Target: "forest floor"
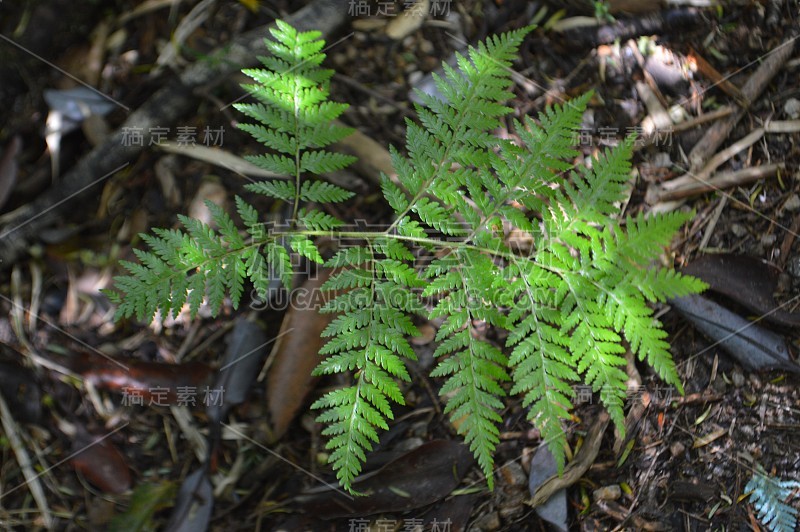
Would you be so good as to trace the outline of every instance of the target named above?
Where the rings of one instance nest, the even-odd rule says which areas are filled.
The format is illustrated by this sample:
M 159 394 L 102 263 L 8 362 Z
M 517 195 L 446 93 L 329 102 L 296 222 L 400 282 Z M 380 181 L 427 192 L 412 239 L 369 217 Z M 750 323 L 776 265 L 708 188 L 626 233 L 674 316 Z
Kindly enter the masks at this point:
M 260 148 L 235 126 L 240 116 L 228 103 L 244 99 L 244 75 L 233 75 L 185 92 L 189 110 L 160 127 L 165 144 L 144 146 L 119 172 L 92 177 L 83 195 L 64 187 L 71 171 L 156 92 L 196 63 L 216 61 L 210 54 L 239 35 L 297 11 L 301 4 L 283 1 L 100 2 L 92 9 L 78 10 L 65 0 L 0 6 L 0 238 L 18 229 L 13 213 L 35 204 L 34 219 L 51 211 L 35 200 L 51 196 L 55 216 L 29 236 L 23 253 L 0 264 L 0 456 L 0 527 L 7 529 L 144 530 L 155 528 L 230 530 L 549 530 L 530 501 L 540 439 L 518 397 L 507 397 L 492 492 L 442 410 L 438 380 L 429 378 L 437 323 L 420 320 L 406 402 L 366 465 L 380 483 L 397 489 L 354 502 L 334 495 L 321 430 L 307 406 L 337 381 L 310 379 L 326 320 L 314 313 L 248 298 L 239 308 L 190 320 L 187 312 L 159 323 L 112 322 L 113 308 L 103 293 L 150 227 L 176 227 L 177 215 L 208 216 L 205 199 L 231 208 L 234 195 L 247 195 L 238 158 Z M 571 455 L 585 467 L 560 496 L 569 530 L 761 530 L 764 526 L 745 489 L 758 465 L 777 479 L 800 479 L 800 374 L 794 361 L 800 346 L 800 106 L 800 4 L 795 0 L 709 2 L 715 6 L 685 7 L 688 2 L 571 2 L 562 12 L 548 2 L 471 0 L 463 2 L 421 2 L 423 16 L 400 16 L 408 2 L 338 2 L 347 19 L 327 38 L 332 98 L 351 105 L 341 119 L 363 136 L 348 148 L 368 161 L 331 178 L 359 194 L 332 214 L 378 227 L 392 220 L 377 183 L 391 144 L 403 150 L 407 118 L 414 121 L 413 88 L 426 88 L 441 63 L 488 36 L 537 22 L 515 64 L 513 117 L 535 116 L 549 107 L 594 90 L 577 140 L 586 159 L 632 134 L 638 135 L 630 197 L 620 208 L 623 215 L 682 209 L 695 212 L 662 260 L 699 276 L 714 288 L 707 298 L 748 322 L 747 348 L 730 344 L 742 327 L 729 315 L 658 305 L 685 389 L 684 396 L 660 382 L 651 369 L 631 359 L 625 439 L 608 424 L 596 394 L 581 395 L 567 432 Z M 209 377 L 234 349 L 264 334 L 259 380 L 236 392 L 243 397 L 223 425 L 211 423 Z M 783 359 L 761 359 L 775 341 L 783 347 Z M 69 132 L 45 135 L 58 121 L 75 123 Z M 236 317 L 254 318 L 262 327 L 256 335 Z M 320 279 L 300 277 L 297 284 L 314 291 Z M 265 202 L 256 204 L 272 217 L 281 213 Z M 714 323 L 721 332 L 701 334 L 703 324 Z M 186 144 L 214 149 L 208 158 Z

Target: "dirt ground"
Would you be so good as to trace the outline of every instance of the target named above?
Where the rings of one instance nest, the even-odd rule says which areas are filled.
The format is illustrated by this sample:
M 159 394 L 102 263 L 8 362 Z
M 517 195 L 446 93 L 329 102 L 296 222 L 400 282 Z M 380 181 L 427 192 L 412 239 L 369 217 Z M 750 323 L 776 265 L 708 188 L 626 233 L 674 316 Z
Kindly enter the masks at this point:
M 631 362 L 625 439 L 605 426 L 597 396 L 583 396 L 567 429 L 572 454 L 595 450 L 583 473 L 566 490 L 568 530 L 766 530 L 744 489 L 757 464 L 780 479 L 800 479 L 800 374 L 792 364 L 800 346 L 800 61 L 795 41 L 800 34 L 800 4 L 795 0 L 696 2 L 469 1 L 428 3 L 417 27 L 397 23 L 411 2 L 338 2 L 348 12 L 327 40 L 332 98 L 352 105 L 341 120 L 384 148 L 404 146 L 406 119 L 415 119 L 412 92 L 457 51 L 488 36 L 536 22 L 515 65 L 513 117 L 534 116 L 549 106 L 594 90 L 578 141 L 586 158 L 634 132 L 640 137 L 634 159 L 635 176 L 623 214 L 685 208 L 696 213 L 662 259 L 682 269 L 709 255 L 716 290 L 708 297 L 781 339 L 788 347 L 789 361 L 776 367 L 732 358 L 722 337 L 709 339 L 690 318 L 664 303 L 659 308 L 685 388 L 684 396 L 663 385 L 646 366 Z M 411 471 L 410 487 L 419 481 L 419 502 L 343 506 L 319 489 L 334 478 L 324 463 L 324 441 L 307 405 L 337 381 L 313 380 L 297 366 L 274 378 L 269 367 L 229 416 L 208 471 L 197 477 L 199 460 L 214 435 L 207 409 L 156 406 L 149 395 L 139 407 L 120 391 L 133 381 L 196 385 L 222 362 L 235 334 L 234 318 L 253 312 L 271 338 L 289 318 L 307 327 L 289 348 L 315 357 L 322 323 L 308 315 L 289 316 L 256 300 L 193 321 L 183 314 L 160 325 L 110 321 L 113 308 L 103 293 L 149 227 L 174 227 L 178 213 L 202 215 L 204 198 L 230 206 L 235 194 L 247 194 L 240 173 L 182 152 L 147 146 L 117 172 L 74 197 L 64 188 L 63 203 L 11 261 L 0 263 L 0 383 L 8 404 L 0 440 L 0 524 L 6 529 L 141 530 L 165 528 L 181 503 L 190 504 L 186 479 L 211 479 L 213 486 L 193 488 L 209 498 L 185 524 L 217 530 L 544 530 L 550 527 L 530 505 L 531 463 L 541 440 L 517 397 L 508 397 L 496 460 L 495 491 L 490 492 L 441 408 L 437 381 L 428 378 L 436 323 L 420 322 L 408 399 L 366 466 L 396 480 Z M 15 230 L 14 213 L 61 186 L 87 155 L 159 91 L 196 63 L 216 62 L 212 53 L 241 35 L 298 11 L 306 3 L 256 0 L 191 2 L 90 2 L 80 11 L 64 0 L 0 4 L 0 232 Z M 238 156 L 259 151 L 253 140 L 234 127 L 240 117 L 227 103 L 244 97 L 242 75 L 232 75 L 178 94 L 187 109 L 164 127 L 168 141 L 192 133 L 198 143 Z M 385 151 L 374 152 L 377 162 L 334 177 L 359 195 L 333 214 L 378 225 L 391 220 L 376 182 Z M 86 84 L 108 97 L 92 101 L 93 115 L 59 138 L 46 134 L 59 98 L 70 102 L 69 90 Z M 269 383 L 283 378 L 299 396 L 276 403 Z M 454 487 L 431 472 L 461 465 L 463 478 Z M 138 373 L 123 379 L 110 359 L 96 357 L 95 350 L 132 366 Z M 733 255 L 747 258 L 730 267 L 712 261 Z M 163 373 L 161 363 L 179 363 L 181 374 Z M 718 142 L 703 153 L 698 147 L 716 135 Z

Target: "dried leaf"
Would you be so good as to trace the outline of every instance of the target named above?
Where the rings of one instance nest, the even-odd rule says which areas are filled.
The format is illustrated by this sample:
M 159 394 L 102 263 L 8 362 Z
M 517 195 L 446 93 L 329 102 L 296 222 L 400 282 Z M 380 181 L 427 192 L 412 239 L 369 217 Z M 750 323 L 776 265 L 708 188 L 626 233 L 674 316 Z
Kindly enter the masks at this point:
M 692 448 L 696 449 L 707 445 L 724 435 L 728 432 L 728 428 L 721 428 L 721 427 L 705 435 L 694 440 Z
M 194 532 L 207 530 L 209 524 L 214 502 L 212 486 L 205 467 L 195 471 L 186 477 L 179 491 L 169 524 L 166 529 L 167 532 Z
M 317 309 L 325 302 L 321 296 L 321 286 L 330 277 L 330 270 L 320 269 L 316 277 L 305 282 L 295 294 L 303 294 L 303 298 L 293 297 L 291 306 L 284 319 L 278 339 L 272 352 L 273 362 L 269 369 L 266 388 L 267 404 L 270 414 L 273 441 L 277 441 L 285 432 L 305 401 L 309 392 L 314 389 L 317 378 L 312 376 L 312 372 L 319 362 L 319 351 L 328 339 L 320 336 L 333 317 L 329 314 L 320 314 Z
M 71 462 L 76 471 L 80 473 L 93 484 L 105 492 L 118 494 L 129 490 L 132 482 L 129 468 L 123 455 L 110 440 L 89 435 L 80 429 L 75 437 L 73 444 L 73 451 L 75 455 L 71 458 Z
M 535 508 L 546 503 L 549 498 L 560 489 L 568 487 L 580 480 L 593 463 L 599 452 L 604 433 L 610 421 L 610 417 L 607 412 L 601 411 L 587 433 L 583 444 L 571 462 L 565 468 L 562 475 L 555 474 L 543 481 L 532 496 L 529 504 Z
M 156 404 L 161 407 L 176 404 L 187 404 L 179 402 L 179 388 L 198 391 L 207 380 L 213 370 L 206 364 L 194 361 L 180 364 L 174 364 L 133 360 L 115 361 L 109 358 L 87 352 L 83 352 L 70 359 L 68 365 L 72 371 L 79 374 L 97 388 L 124 393 L 130 396 L 141 396 L 145 404 Z
M 436 440 L 424 444 L 392 461 L 373 473 L 364 475 L 353 483 L 353 488 L 366 495 L 353 498 L 346 496 L 340 491 L 333 491 L 327 488 L 316 493 L 297 497 L 294 502 L 305 510 L 322 519 L 331 519 L 345 517 L 360 517 L 380 513 L 403 512 L 431 504 L 448 496 L 458 485 L 461 479 L 474 462 L 471 452 L 463 444 L 446 440 Z
M 683 269 L 682 273 L 694 276 L 706 282 L 711 290 L 727 297 L 757 314 L 773 324 L 788 327 L 800 327 L 800 313 L 793 313 L 780 309 L 774 298 L 778 280 L 779 270 L 770 264 L 755 257 L 727 254 L 712 254 L 702 256 Z
M 760 370 L 781 369 L 800 373 L 800 367 L 789 357 L 789 349 L 784 338 L 762 327 L 757 323 L 748 321 L 718 304 L 701 296 L 694 295 L 670 300 L 671 305 L 677 310 L 699 330 L 746 367 L 752 370 Z
M 158 144 L 157 148 L 167 152 L 192 158 L 200 161 L 207 162 L 241 175 L 262 178 L 285 178 L 286 176 L 262 169 L 246 160 L 218 147 L 210 147 L 196 144 L 194 145 L 183 144 L 173 141 L 163 141 Z
M 200 186 L 194 197 L 191 201 L 188 210 L 188 216 L 200 221 L 215 228 L 216 224 L 206 203 L 207 200 L 225 209 L 227 195 L 227 191 L 216 176 L 206 176 Z
M 207 414 L 211 423 L 218 424 L 225 419 L 231 408 L 242 403 L 246 398 L 251 386 L 257 377 L 267 351 L 267 347 L 270 341 L 262 328 L 254 322 L 241 318 L 236 321 L 233 329 L 227 338 L 228 347 L 224 361 L 216 377 L 213 389 L 224 391 L 224 400 L 220 402 L 210 402 L 207 407 Z
M 425 21 L 430 10 L 430 0 L 418 0 L 412 3 L 406 2 L 407 8 L 398 16 L 392 19 L 386 28 L 386 35 L 393 40 L 401 40 L 415 31 L 420 28 Z
M 165 45 L 156 61 L 157 67 L 155 72 L 158 73 L 166 66 L 178 69 L 185 62 L 180 56 L 180 50 L 184 47 L 189 36 L 197 30 L 206 20 L 213 10 L 216 0 L 202 0 L 194 6 L 190 12 L 182 18 L 178 26 L 172 33 L 170 42 Z

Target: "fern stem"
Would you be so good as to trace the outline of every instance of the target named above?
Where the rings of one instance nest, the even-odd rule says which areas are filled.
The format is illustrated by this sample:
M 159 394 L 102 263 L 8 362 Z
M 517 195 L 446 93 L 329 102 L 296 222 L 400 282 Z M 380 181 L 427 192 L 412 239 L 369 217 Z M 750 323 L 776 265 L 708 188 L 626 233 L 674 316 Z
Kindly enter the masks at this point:
M 296 227 L 301 194 L 301 149 L 299 141 L 295 149 L 295 194 L 293 200 L 293 205 L 291 221 L 291 227 Z M 299 93 L 300 89 L 299 82 L 297 77 L 293 77 L 294 85 L 293 89 L 294 119 L 294 135 L 296 139 L 300 138 L 300 119 L 299 117 L 301 102 Z

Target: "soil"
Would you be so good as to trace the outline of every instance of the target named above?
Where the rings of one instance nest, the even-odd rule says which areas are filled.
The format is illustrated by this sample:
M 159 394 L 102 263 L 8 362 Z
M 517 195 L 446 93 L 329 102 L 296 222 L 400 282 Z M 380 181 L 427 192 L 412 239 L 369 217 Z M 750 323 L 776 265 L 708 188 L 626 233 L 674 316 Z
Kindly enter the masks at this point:
M 70 207 L 17 264 L 3 264 L 0 274 L 0 334 L 5 360 L 23 363 L 3 373 L 35 390 L 38 409 L 13 408 L 20 445 L 28 451 L 57 530 L 109 529 L 135 504 L 149 527 L 165 528 L 181 483 L 199 467 L 193 447 L 169 407 L 125 407 L 120 389 L 82 384 L 79 376 L 50 367 L 96 349 L 145 373 L 150 363 L 196 363 L 218 368 L 234 318 L 254 310 L 270 335 L 280 330 L 283 311 L 258 309 L 258 300 L 190 321 L 185 313 L 156 326 L 130 321 L 111 323 L 112 306 L 101 291 L 142 241 L 136 235 L 153 227 L 175 227 L 177 214 L 202 211 L 202 199 L 219 199 L 231 206 L 235 194 L 246 194 L 241 176 L 204 161 L 147 148 L 126 171 Z M 689 154 L 702 136 L 725 116 L 685 129 L 673 121 L 658 126 L 658 107 L 688 121 L 742 104 L 742 89 L 767 56 L 800 36 L 800 4 L 795 0 L 722 2 L 716 7 L 684 7 L 691 2 L 569 2 L 561 5 L 517 0 L 438 2 L 421 26 L 393 40 L 385 30 L 409 2 L 356 2 L 363 10 L 329 41 L 327 65 L 334 70 L 332 99 L 352 104 L 341 120 L 382 145 L 403 149 L 406 119 L 415 119 L 412 91 L 465 44 L 537 21 L 516 62 L 512 121 L 593 90 L 579 142 L 587 158 L 634 132 L 644 139 L 634 156 L 635 180 L 622 214 L 648 213 L 662 205 L 647 194 L 690 170 Z M 631 389 L 624 439 L 610 425 L 587 472 L 567 490 L 569 530 L 758 530 L 765 528 L 744 489 L 757 464 L 780 479 L 800 479 L 800 374 L 789 371 L 757 370 L 739 363 L 665 303 L 658 306 L 686 392 L 666 388 L 645 364 L 630 363 Z M 13 212 L 57 184 L 44 134 L 48 111 L 44 90 L 76 87 L 75 76 L 134 110 L 178 71 L 243 32 L 267 24 L 302 7 L 300 2 L 217 2 L 183 44 L 179 60 L 156 73 L 156 60 L 194 6 L 178 3 L 137 15 L 138 1 L 90 2 L 92 9 L 78 10 L 56 0 L 0 5 L 0 97 L 0 150 L 19 140 L 11 192 L 0 208 L 0 214 Z M 268 389 L 259 381 L 233 411 L 211 466 L 215 495 L 209 528 L 213 530 L 543 530 L 549 527 L 528 504 L 531 461 L 541 441 L 518 397 L 507 398 L 493 492 L 474 466 L 459 484 L 419 509 L 325 519 L 301 498 L 333 477 L 324 462 L 324 442 L 307 406 L 336 380 L 307 381 L 308 392 L 280 437 L 270 440 Z M 724 160 L 717 173 L 781 164 L 776 174 L 720 190 L 689 195 L 678 207 L 696 213 L 663 258 L 680 269 L 702 255 L 728 253 L 759 258 L 777 269 L 774 299 L 786 312 L 800 312 L 800 128 L 768 134 Z M 388 464 L 426 441 L 461 441 L 441 409 L 437 380 L 428 379 L 436 323 L 421 322 L 407 402 L 366 468 Z M 800 118 L 800 59 L 794 51 L 751 102 L 716 153 L 769 123 Z M 254 141 L 234 127 L 240 116 L 224 103 L 242 97 L 242 75 L 195 94 L 198 106 L 171 129 L 168 138 L 176 141 L 179 127 L 196 128 L 198 144 L 206 127 L 225 130 L 216 146 L 236 156 L 260 151 Z M 0 524 L 7 529 L 36 529 L 47 523 L 26 481 L 5 423 L 0 438 Z M 390 222 L 390 209 L 382 201 L 375 177 L 352 173 L 341 177 L 358 188 L 359 196 L 332 214 L 374 225 Z M 89 152 L 92 137 L 118 128 L 128 114 L 118 106 L 61 138 L 59 162 L 62 174 Z M 567 433 L 574 454 L 603 410 L 596 395 L 577 405 Z M 75 461 L 76 444 L 107 436 L 109 453 Z M 796 358 L 800 328 L 764 325 L 783 337 Z M 188 418 L 205 439 L 209 414 L 195 407 Z M 750 318 L 746 305 L 718 296 L 715 300 Z M 557 31 L 581 15 L 591 26 Z M 0 158 L 0 193 L 12 178 Z M 147 511 L 143 494 L 164 490 Z M 271 204 L 253 200 L 266 213 Z M 596 13 L 595 3 L 611 8 Z M 647 120 L 657 124 L 648 135 Z

